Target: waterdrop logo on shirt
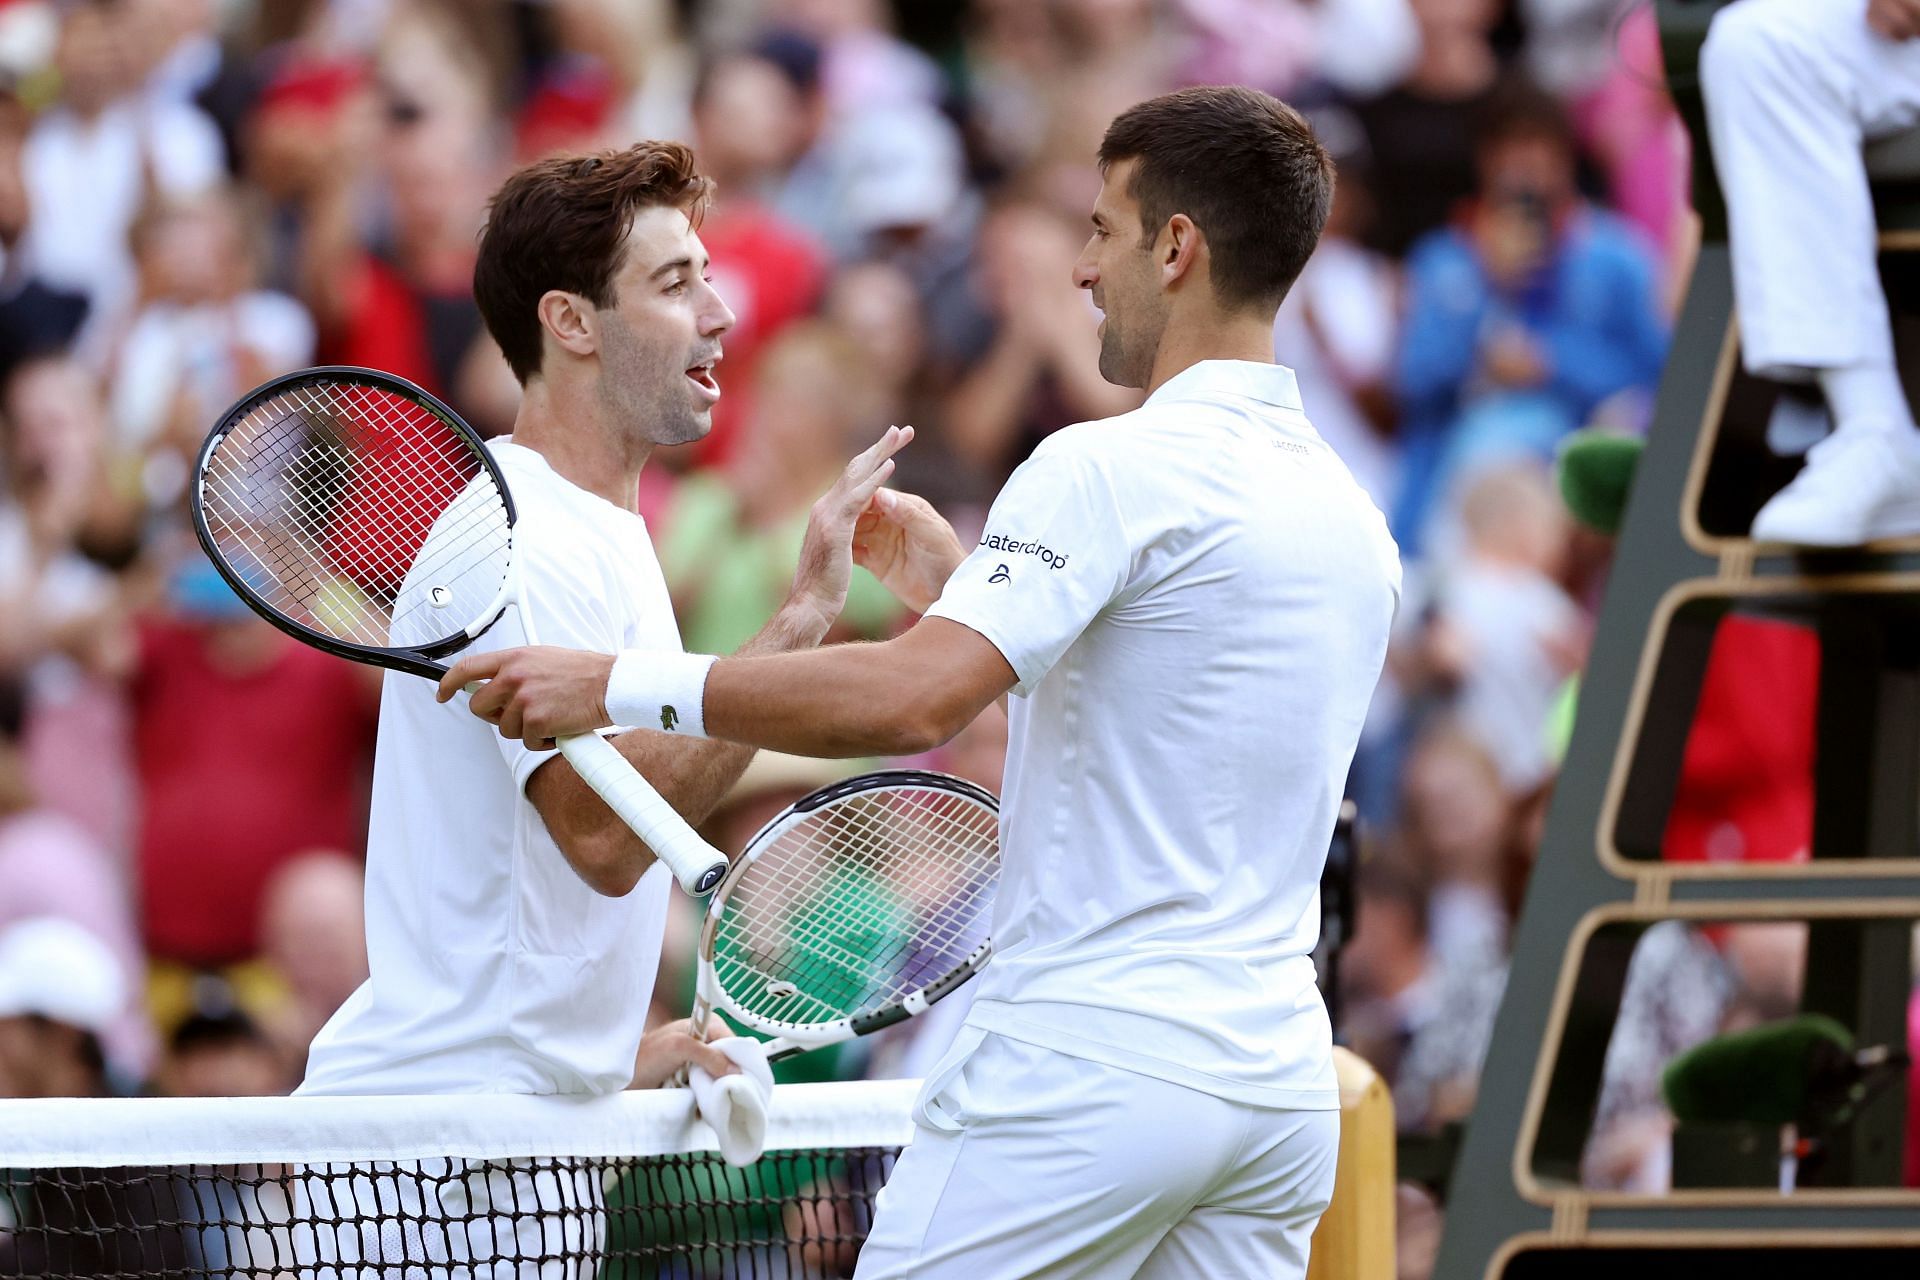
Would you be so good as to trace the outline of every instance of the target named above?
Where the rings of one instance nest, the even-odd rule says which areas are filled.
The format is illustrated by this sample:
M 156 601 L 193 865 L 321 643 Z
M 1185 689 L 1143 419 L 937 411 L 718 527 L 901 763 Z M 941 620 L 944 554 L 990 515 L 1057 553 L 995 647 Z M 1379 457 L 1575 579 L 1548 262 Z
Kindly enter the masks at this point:
M 1035 556 L 1053 570 L 1064 569 L 1069 558 L 1067 553 L 1057 552 L 1036 541 L 1024 541 L 1004 535 L 994 534 L 984 537 L 980 545 L 987 548 L 1007 552 Z M 997 576 L 989 581 L 1001 580 Z
M 1006 563 L 1000 563 L 989 579 L 989 584 L 996 584 L 1010 581 L 1010 569 Z

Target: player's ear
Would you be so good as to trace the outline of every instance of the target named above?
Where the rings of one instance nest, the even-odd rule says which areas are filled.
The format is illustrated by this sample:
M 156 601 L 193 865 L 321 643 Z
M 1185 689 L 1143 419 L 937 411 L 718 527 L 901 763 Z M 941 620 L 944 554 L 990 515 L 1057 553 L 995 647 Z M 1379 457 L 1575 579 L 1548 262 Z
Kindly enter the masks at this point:
M 1156 264 L 1164 286 L 1172 287 L 1194 270 L 1200 256 L 1201 238 L 1197 225 L 1184 213 L 1176 213 L 1170 217 L 1156 241 L 1154 249 Z
M 572 354 L 583 356 L 595 354 L 598 345 L 597 308 L 581 296 L 562 290 L 548 290 L 540 299 L 536 307 L 542 326 L 558 345 Z

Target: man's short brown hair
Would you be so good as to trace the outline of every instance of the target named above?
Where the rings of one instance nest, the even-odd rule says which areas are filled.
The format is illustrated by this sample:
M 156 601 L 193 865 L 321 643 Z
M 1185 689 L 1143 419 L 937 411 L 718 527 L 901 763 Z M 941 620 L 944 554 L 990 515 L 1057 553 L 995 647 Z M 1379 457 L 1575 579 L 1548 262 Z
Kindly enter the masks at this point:
M 637 212 L 658 205 L 684 210 L 697 225 L 711 191 L 711 181 L 699 173 L 692 149 L 675 142 L 644 142 L 625 149 L 588 156 L 560 156 L 535 163 L 512 174 L 493 197 L 474 272 L 474 297 L 488 328 L 522 385 L 542 369 L 542 328 L 537 311 L 539 299 L 551 289 L 574 293 L 603 308 L 614 304 L 612 280 L 621 264 L 626 238 Z
M 1226 306 L 1276 308 L 1313 251 L 1326 221 L 1334 187 L 1334 164 L 1302 115 L 1268 94 L 1238 86 L 1202 86 L 1174 92 L 1137 104 L 1113 120 L 1098 152 L 1102 173 L 1125 160 L 1139 160 L 1128 193 L 1140 205 L 1144 234 L 1150 241 L 1173 214 L 1185 213 L 1203 233 L 1210 250 L 1214 291 Z

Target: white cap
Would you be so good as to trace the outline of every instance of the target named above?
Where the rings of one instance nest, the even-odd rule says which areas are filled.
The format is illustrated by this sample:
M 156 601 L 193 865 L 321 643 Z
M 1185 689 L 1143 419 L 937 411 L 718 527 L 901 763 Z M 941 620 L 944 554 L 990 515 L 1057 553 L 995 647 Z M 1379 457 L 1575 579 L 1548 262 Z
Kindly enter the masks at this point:
M 53 5 L 39 0 L 26 0 L 0 7 L 0 75 L 16 79 L 25 77 L 52 64 L 59 34 L 59 19 Z
M 840 142 L 851 153 L 850 174 L 845 191 L 845 214 L 859 231 L 940 224 L 965 195 L 963 144 L 954 126 L 937 111 L 927 107 L 903 104 L 864 112 L 847 125 L 848 133 Z
M 104 1032 L 125 1008 L 128 989 L 118 961 L 105 943 L 79 924 L 55 916 L 29 919 L 0 930 L 0 1016 L 38 1015 L 98 1034 Z

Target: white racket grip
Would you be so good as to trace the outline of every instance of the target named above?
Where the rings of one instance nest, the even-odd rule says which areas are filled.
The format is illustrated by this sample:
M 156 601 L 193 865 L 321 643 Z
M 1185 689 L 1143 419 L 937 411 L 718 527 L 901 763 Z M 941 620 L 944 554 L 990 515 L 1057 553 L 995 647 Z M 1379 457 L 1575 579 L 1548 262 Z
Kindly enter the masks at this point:
M 557 746 L 576 772 L 673 872 L 680 885 L 689 895 L 700 896 L 712 891 L 728 870 L 727 858 L 701 838 L 614 746 L 596 733 L 558 738 Z

